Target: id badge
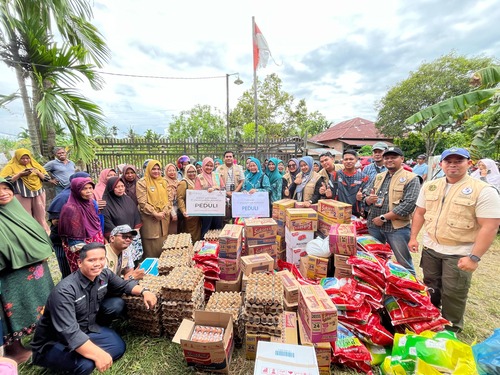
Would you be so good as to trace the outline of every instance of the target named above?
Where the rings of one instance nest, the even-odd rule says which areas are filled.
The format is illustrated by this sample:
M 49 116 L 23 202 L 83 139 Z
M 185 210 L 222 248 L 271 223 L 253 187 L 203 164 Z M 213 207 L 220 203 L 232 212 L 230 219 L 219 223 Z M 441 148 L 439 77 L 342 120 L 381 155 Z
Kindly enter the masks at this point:
M 378 197 L 376 203 L 375 202 L 375 207 L 382 207 L 385 198 L 383 197 Z

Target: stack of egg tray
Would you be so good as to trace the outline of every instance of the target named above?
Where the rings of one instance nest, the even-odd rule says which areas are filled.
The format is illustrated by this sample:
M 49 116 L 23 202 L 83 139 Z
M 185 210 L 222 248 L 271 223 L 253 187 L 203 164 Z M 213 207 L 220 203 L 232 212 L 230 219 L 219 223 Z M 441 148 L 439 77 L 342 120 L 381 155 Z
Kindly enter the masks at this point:
M 180 267 L 175 267 L 165 278 L 165 282 L 162 287 L 161 294 L 162 316 L 161 320 L 164 334 L 167 336 L 173 336 L 182 322 L 184 318 L 192 319 L 194 310 L 201 310 L 204 306 L 204 276 L 202 271 L 198 268 Z
M 244 305 L 242 312 L 242 318 L 246 323 L 245 325 L 246 333 L 257 334 L 267 334 L 273 336 L 281 336 L 282 332 L 283 294 L 283 288 L 280 276 L 269 273 L 253 273 L 248 276 Z
M 127 308 L 130 324 L 133 329 L 157 338 L 162 335 L 161 312 L 160 294 L 162 287 L 166 281 L 165 277 L 161 276 L 145 275 L 143 279 L 138 283 L 143 287 L 149 288 L 151 292 L 155 293 L 158 300 L 157 304 L 151 309 L 147 309 L 145 305 L 143 296 L 133 296 L 129 295 L 123 297 L 125 301 Z
M 192 258 L 194 254 L 193 251 L 193 247 L 189 248 L 176 248 L 163 251 L 159 258 L 158 263 L 158 268 L 159 274 L 165 276 L 169 274 L 174 267 L 184 266 L 191 267 L 193 264 Z
M 235 346 L 241 347 L 243 342 L 245 331 L 245 325 L 241 317 L 242 305 L 242 297 L 240 292 L 216 292 L 211 295 L 205 309 L 206 311 L 228 313 L 232 314 L 233 320 L 233 326 L 235 342 Z
M 204 236 L 204 240 L 217 243 L 219 242 L 219 238 L 222 231 L 223 230 L 218 229 L 216 230 L 212 229 L 207 231 Z

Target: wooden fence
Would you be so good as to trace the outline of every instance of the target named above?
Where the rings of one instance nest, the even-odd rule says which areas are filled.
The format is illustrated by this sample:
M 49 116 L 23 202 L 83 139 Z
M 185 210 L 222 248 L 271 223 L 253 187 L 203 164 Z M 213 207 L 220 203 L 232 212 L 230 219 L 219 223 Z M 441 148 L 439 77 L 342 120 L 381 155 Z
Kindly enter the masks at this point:
M 219 158 L 223 159 L 224 151 L 233 151 L 239 165 L 244 165 L 246 158 L 253 156 L 262 161 L 271 157 L 276 157 L 286 162 L 289 158 L 302 156 L 304 143 L 303 139 L 296 137 L 276 139 L 261 139 L 256 147 L 254 142 L 250 143 L 233 141 L 187 139 L 183 141 L 174 141 L 166 139 L 155 141 L 140 139 L 96 139 L 98 146 L 95 160 L 87 166 L 88 171 L 93 177 L 97 177 L 101 170 L 105 168 L 115 168 L 120 164 L 131 164 L 137 167 L 138 171 L 142 171 L 142 166 L 147 159 L 159 160 L 163 166 L 169 163 L 175 163 L 180 155 L 187 155 L 197 161 L 201 160 L 205 157 Z

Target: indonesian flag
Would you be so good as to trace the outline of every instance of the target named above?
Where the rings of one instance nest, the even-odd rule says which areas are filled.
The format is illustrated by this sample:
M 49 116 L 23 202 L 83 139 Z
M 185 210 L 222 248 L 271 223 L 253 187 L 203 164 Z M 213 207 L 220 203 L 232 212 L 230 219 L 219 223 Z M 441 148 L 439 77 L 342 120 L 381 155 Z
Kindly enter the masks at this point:
M 254 23 L 253 51 L 254 72 L 259 67 L 265 68 L 267 64 L 268 60 L 270 56 L 270 50 L 266 40 L 258 27 L 256 23 Z

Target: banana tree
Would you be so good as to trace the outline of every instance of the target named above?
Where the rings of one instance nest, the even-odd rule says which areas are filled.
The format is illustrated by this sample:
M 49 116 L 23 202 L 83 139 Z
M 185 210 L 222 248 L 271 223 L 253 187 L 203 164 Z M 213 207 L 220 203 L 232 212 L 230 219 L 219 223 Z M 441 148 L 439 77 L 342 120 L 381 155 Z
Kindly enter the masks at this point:
M 425 134 L 433 131 L 441 125 L 454 123 L 461 124 L 475 115 L 487 111 L 493 114 L 500 114 L 500 66 L 491 66 L 479 70 L 472 75 L 471 84 L 476 87 L 473 91 L 460 95 L 449 98 L 418 112 L 406 119 L 406 124 L 414 124 L 424 121 L 428 121 L 422 130 Z M 492 121 L 485 124 L 485 126 L 477 131 L 474 139 L 471 145 L 472 150 L 490 145 L 495 145 L 500 137 L 500 128 L 497 121 Z M 498 118 L 498 116 L 493 116 L 493 118 Z

